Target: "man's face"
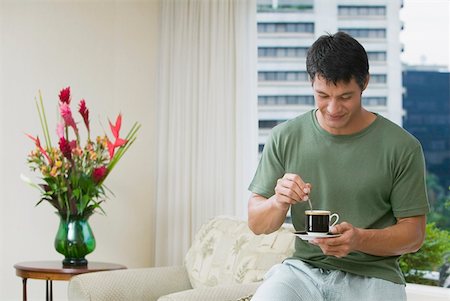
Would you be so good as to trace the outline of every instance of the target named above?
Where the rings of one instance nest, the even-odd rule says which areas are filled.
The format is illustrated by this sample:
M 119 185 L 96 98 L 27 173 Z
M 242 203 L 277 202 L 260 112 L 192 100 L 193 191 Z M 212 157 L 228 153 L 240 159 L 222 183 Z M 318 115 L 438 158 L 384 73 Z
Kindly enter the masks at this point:
M 361 97 L 362 91 L 361 89 L 353 78 L 349 83 L 339 82 L 335 85 L 333 82 L 328 82 L 322 77 L 316 75 L 313 84 L 314 96 L 318 110 L 317 117 L 320 124 L 324 129 L 332 134 L 339 135 L 345 135 L 354 133 L 360 130 L 360 128 L 363 122 L 363 111 L 361 103 Z

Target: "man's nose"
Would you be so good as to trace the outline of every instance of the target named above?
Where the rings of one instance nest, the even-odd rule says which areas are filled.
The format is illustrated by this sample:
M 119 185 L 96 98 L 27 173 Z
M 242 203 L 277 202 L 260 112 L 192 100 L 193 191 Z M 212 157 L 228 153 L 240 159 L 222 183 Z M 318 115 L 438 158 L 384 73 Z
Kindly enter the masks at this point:
M 339 112 L 339 105 L 336 99 L 331 99 L 327 107 L 327 110 L 329 114 L 334 115 L 334 114 Z

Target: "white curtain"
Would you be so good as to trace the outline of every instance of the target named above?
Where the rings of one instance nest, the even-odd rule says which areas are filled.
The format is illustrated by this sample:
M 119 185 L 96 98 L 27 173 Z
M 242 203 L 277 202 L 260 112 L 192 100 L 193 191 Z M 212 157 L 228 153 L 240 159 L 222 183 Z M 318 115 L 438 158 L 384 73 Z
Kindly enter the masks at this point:
M 159 135 L 155 232 L 155 265 L 181 264 L 195 234 L 201 224 L 216 215 L 227 214 L 246 218 L 249 193 L 247 187 L 255 170 L 257 159 L 257 111 L 256 88 L 256 0 L 162 0 L 161 5 L 161 19 L 158 130 Z

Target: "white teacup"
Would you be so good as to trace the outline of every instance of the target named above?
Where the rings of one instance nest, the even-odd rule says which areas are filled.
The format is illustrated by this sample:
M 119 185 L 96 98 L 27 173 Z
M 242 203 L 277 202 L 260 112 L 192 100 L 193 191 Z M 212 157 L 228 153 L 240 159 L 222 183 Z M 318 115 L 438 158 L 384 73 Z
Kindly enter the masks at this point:
M 339 220 L 339 216 L 336 212 L 332 214 L 330 211 L 324 210 L 305 210 L 305 225 L 306 231 L 309 235 L 322 236 L 326 236 L 329 232 L 331 227 L 337 224 Z M 334 222 L 330 225 L 332 218 L 336 218 Z

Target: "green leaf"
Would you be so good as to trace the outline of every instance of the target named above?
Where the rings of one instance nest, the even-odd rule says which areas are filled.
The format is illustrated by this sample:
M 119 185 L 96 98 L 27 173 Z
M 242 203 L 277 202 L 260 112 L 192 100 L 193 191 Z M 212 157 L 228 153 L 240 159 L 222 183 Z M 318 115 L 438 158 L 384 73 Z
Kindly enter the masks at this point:
M 438 229 L 434 223 L 430 223 L 426 225 L 426 237 L 422 247 L 418 252 L 402 255 L 399 262 L 400 267 L 405 276 L 407 282 L 431 285 L 430 281 L 422 278 L 423 274 L 421 271 L 436 271 L 443 263 L 444 254 L 450 250 L 450 232 Z

